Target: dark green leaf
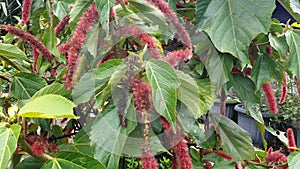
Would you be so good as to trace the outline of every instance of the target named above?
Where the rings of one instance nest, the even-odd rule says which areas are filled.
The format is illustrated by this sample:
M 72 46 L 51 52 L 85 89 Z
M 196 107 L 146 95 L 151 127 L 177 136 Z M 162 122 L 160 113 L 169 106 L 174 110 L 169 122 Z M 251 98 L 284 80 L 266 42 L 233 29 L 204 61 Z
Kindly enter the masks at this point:
M 275 6 L 274 0 L 258 0 L 254 1 L 242 0 L 216 0 L 210 2 L 200 21 L 198 28 L 206 31 L 209 35 L 216 48 L 222 52 L 227 52 L 240 59 L 243 65 L 247 64 L 248 58 L 248 52 L 247 48 L 250 44 L 253 38 L 254 38 L 260 33 L 267 33 L 271 24 L 271 16 Z
M 46 81 L 37 75 L 21 72 L 13 76 L 11 90 L 11 94 L 17 98 L 21 100 L 24 100 L 29 99 L 39 90 L 47 85 Z
M 270 33 L 269 37 L 270 45 L 279 52 L 280 57 L 282 58 L 286 58 L 287 53 L 289 48 L 288 47 L 286 40 L 284 37 L 273 37 Z
M 120 70 L 124 65 L 124 60 L 109 60 L 105 62 L 98 67 L 95 73 L 96 80 L 97 79 L 104 79 L 108 78 L 114 73 L 118 70 Z
M 106 167 L 98 161 L 95 159 L 89 156 L 76 152 L 69 152 L 65 151 L 67 152 L 61 152 L 57 153 L 54 159 L 46 162 L 42 167 L 41 169 L 55 169 L 53 168 L 62 169 L 66 168 L 79 169 L 106 169 Z
M 72 25 L 76 25 L 76 24 L 81 16 L 82 16 L 82 13 L 95 1 L 91 0 L 77 0 L 75 4 L 71 10 L 70 15 L 70 19 L 69 24 Z
M 239 126 L 231 120 L 222 115 L 218 113 L 210 113 L 210 118 L 220 136 L 222 140 L 222 144 L 227 152 L 232 156 L 233 160 L 239 161 L 240 160 L 250 160 L 254 159 L 255 155 L 254 149 L 253 147 L 251 138 L 249 133 L 245 131 Z
M 23 169 L 27 168 L 30 169 L 28 168 L 33 169 L 40 169 L 43 164 L 43 163 L 36 159 L 37 158 L 31 157 L 29 157 L 23 160 L 17 165 L 15 169 Z
M 145 62 L 145 66 L 147 77 L 149 81 L 152 91 L 152 98 L 156 111 L 168 120 L 171 125 L 174 126 L 176 118 L 176 110 L 177 90 L 180 84 L 179 80 L 173 68 L 167 63 L 162 61 L 156 60 L 152 60 Z
M 207 8 L 211 1 L 212 0 L 199 0 L 201 1 L 197 1 L 196 6 L 196 14 L 195 16 L 196 20 L 196 24 L 199 25 L 199 23 L 203 18 L 203 16 Z
M 255 62 L 255 63 L 251 72 L 251 77 L 256 85 L 256 91 L 258 91 L 261 87 L 261 86 L 267 82 L 272 80 L 274 78 L 275 70 L 275 63 L 273 59 L 270 56 L 262 54 L 263 55 L 259 55 Z
M 42 88 L 33 95 L 32 98 L 38 97 L 41 96 L 48 94 L 55 94 L 63 96 L 67 98 L 70 98 L 71 94 L 71 91 L 70 90 L 66 90 L 65 86 L 63 84 L 59 83 L 54 83 L 50 85 L 48 85 Z
M 100 23 L 104 28 L 107 34 L 109 33 L 109 26 L 110 22 L 109 17 L 111 8 L 114 6 L 115 2 L 115 0 L 97 0 L 96 3 L 97 8 L 100 16 Z
M 0 56 L 2 56 L 8 59 L 13 59 L 24 60 L 28 60 L 28 59 L 25 53 L 16 46 L 15 45 L 7 44 L 0 43 Z
M 239 97 L 243 99 L 252 103 L 259 103 L 260 101 L 260 91 L 256 91 L 255 85 L 253 81 L 249 78 L 242 75 L 235 74 L 230 77 L 232 78 L 231 81 L 233 82 L 233 86 Z
M 290 31 L 286 32 L 286 39 L 288 44 L 290 48 L 289 63 L 289 67 L 291 71 L 292 71 L 294 75 L 296 75 L 299 80 L 300 78 L 300 31 L 296 30 L 292 31 Z

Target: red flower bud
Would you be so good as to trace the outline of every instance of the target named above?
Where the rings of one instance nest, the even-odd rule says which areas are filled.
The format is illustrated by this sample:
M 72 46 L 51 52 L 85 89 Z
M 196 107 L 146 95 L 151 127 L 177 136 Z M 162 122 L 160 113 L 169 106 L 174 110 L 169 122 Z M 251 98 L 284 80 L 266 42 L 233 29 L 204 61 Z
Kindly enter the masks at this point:
M 295 139 L 293 129 L 292 128 L 288 128 L 287 131 L 288 145 L 290 147 L 296 147 Z M 288 150 L 289 152 L 293 152 L 296 150 L 292 149 L 289 148 Z
M 275 96 L 272 90 L 271 84 L 269 82 L 265 83 L 262 87 L 262 88 L 265 94 L 267 102 L 268 102 L 269 109 L 275 114 L 279 113 L 278 112 L 278 110 Z
M 271 46 L 267 45 L 266 50 L 266 51 L 268 55 L 272 55 L 272 51 L 273 51 Z

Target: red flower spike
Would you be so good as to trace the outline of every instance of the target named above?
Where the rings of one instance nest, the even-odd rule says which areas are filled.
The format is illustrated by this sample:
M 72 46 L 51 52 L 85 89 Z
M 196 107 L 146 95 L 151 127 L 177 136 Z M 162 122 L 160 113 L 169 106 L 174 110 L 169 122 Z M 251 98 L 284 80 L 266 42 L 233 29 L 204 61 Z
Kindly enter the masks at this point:
M 169 122 L 163 117 L 161 117 L 161 121 L 162 127 L 164 130 L 168 130 L 171 126 Z
M 282 90 L 282 92 L 279 103 L 281 104 L 285 101 L 287 94 L 287 75 L 285 71 L 284 76 L 284 85 L 281 86 Z
M 46 145 L 39 141 L 36 141 L 30 148 L 30 149 L 33 154 L 33 155 L 38 156 L 42 155 L 46 149 L 47 148 Z
M 278 112 L 278 110 L 275 96 L 272 90 L 271 84 L 269 82 L 265 83 L 262 87 L 262 88 L 265 94 L 267 102 L 268 102 L 269 109 L 275 114 L 279 113 Z
M 140 112 L 147 111 L 151 106 L 151 89 L 149 84 L 145 82 L 142 81 L 141 78 L 136 78 L 132 80 L 131 85 L 133 91 L 135 107 L 138 112 Z
M 292 128 L 288 128 L 287 131 L 288 145 L 290 147 L 296 147 L 295 139 L 293 129 Z M 289 148 L 288 150 L 290 153 L 295 151 L 296 150 L 292 149 Z
M 19 24 L 23 25 L 29 21 L 30 13 L 31 8 L 32 0 L 25 0 L 23 1 L 22 14 L 21 23 Z
M 92 5 L 85 11 L 79 21 L 75 31 L 72 38 L 70 42 L 62 46 L 58 47 L 58 50 L 63 53 L 67 53 L 66 60 L 67 58 L 67 67 L 66 65 L 67 71 L 65 75 L 64 74 L 64 78 L 65 84 L 67 89 L 71 89 L 73 84 L 73 73 L 74 73 L 76 69 L 77 61 L 81 48 L 81 47 L 85 40 L 88 32 L 91 28 L 91 27 L 94 22 L 99 16 L 98 11 L 95 5 Z
M 178 169 L 178 165 L 175 157 L 174 159 L 173 157 L 172 162 L 172 169 Z
M 191 58 L 192 55 L 191 54 L 192 52 L 190 48 L 186 48 L 185 50 L 179 50 L 171 52 L 168 53 L 165 59 L 165 61 L 169 63 L 170 65 L 175 66 L 179 61 L 183 60 L 185 61 Z
M 151 144 L 144 143 L 146 144 L 142 145 L 142 154 L 141 158 L 143 166 L 143 169 L 158 169 L 157 161 L 156 160 L 153 155 L 149 146 Z
M 36 68 L 37 62 L 39 55 L 39 54 L 35 47 L 32 46 L 33 54 L 33 61 L 34 59 L 32 71 L 35 73 L 37 73 L 37 69 Z
M 36 49 L 45 56 L 47 60 L 51 63 L 51 62 L 53 58 L 51 54 L 47 48 L 34 36 L 20 29 L 13 27 L 7 24 L 5 29 L 9 32 L 8 33 L 18 36 L 28 43 L 33 47 Z
M 176 158 L 177 162 L 181 169 L 189 169 L 193 168 L 192 166 L 190 154 L 189 156 L 189 150 L 185 142 L 184 141 L 180 141 L 173 149 L 174 149 L 174 151 Z
M 205 169 L 212 169 L 213 166 L 212 166 L 211 162 L 207 161 L 206 161 L 205 165 Z
M 213 152 L 218 155 L 228 160 L 232 160 L 232 157 L 228 154 L 227 153 L 215 150 Z
M 66 27 L 70 19 L 70 16 L 69 15 L 65 15 L 67 16 L 59 22 L 55 29 L 56 36 L 58 36 L 62 30 Z
M 272 55 L 272 52 L 273 50 L 271 46 L 267 45 L 266 47 L 266 51 L 268 55 Z

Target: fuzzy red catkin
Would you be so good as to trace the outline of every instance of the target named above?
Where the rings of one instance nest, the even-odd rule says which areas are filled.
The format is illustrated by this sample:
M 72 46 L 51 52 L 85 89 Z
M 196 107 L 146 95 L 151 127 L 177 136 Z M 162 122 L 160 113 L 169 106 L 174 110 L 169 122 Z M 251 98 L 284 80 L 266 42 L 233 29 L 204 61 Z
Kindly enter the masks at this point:
M 282 92 L 279 103 L 281 104 L 285 101 L 287 94 L 287 75 L 285 71 L 284 74 L 284 84 L 280 87 L 282 88 Z
M 278 109 L 275 96 L 272 89 L 271 84 L 269 82 L 265 83 L 262 87 L 262 88 L 265 94 L 267 102 L 268 102 L 269 109 L 275 114 L 279 113 L 278 112 Z
M 147 111 L 151 106 L 151 89 L 149 84 L 145 82 L 143 82 L 141 78 L 136 78 L 132 80 L 131 85 L 133 91 L 135 107 L 138 112 L 140 112 Z
M 232 157 L 228 154 L 227 153 L 215 150 L 213 152 L 218 155 L 228 160 L 232 160 Z
M 183 140 L 181 141 L 173 148 L 174 150 L 174 151 L 176 158 L 177 162 L 181 169 L 191 169 L 192 167 L 191 158 L 189 154 L 189 150 L 185 142 Z
M 288 128 L 287 131 L 288 145 L 290 147 L 296 147 L 295 139 L 293 129 L 292 128 Z M 296 150 L 292 149 L 289 148 L 288 150 L 290 153 L 295 151 Z
M 28 43 L 36 49 L 45 56 L 47 60 L 51 63 L 51 62 L 53 58 L 51 54 L 47 48 L 34 36 L 20 29 L 13 27 L 9 25 L 5 25 L 5 29 L 9 32 L 8 33 L 18 36 Z
M 62 19 L 58 24 L 55 29 L 56 36 L 58 36 L 62 30 L 66 27 L 70 19 L 70 16 L 68 15 L 66 15 L 65 18 Z
M 33 61 L 34 59 L 32 71 L 35 73 L 37 72 L 36 65 L 37 65 L 37 61 L 39 56 L 39 54 L 36 49 L 36 48 L 32 46 L 33 54 Z
M 142 154 L 141 158 L 143 166 L 143 169 L 158 169 L 158 165 L 156 160 L 153 155 L 150 147 L 150 146 L 151 145 L 146 143 L 142 145 Z
M 21 23 L 19 24 L 23 25 L 29 21 L 30 13 L 31 8 L 32 0 L 24 0 L 23 3 L 22 10 L 22 14 Z

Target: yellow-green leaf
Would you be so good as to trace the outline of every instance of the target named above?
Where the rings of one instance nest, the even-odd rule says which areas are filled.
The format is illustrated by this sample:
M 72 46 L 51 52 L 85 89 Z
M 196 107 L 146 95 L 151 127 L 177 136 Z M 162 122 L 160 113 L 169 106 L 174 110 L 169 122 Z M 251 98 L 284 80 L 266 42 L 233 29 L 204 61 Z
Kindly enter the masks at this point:
M 73 107 L 75 107 L 75 104 L 66 98 L 59 95 L 48 94 L 43 96 L 37 97 L 31 100 L 20 109 L 19 116 L 27 117 L 40 118 L 76 118 L 76 117 L 73 113 Z

